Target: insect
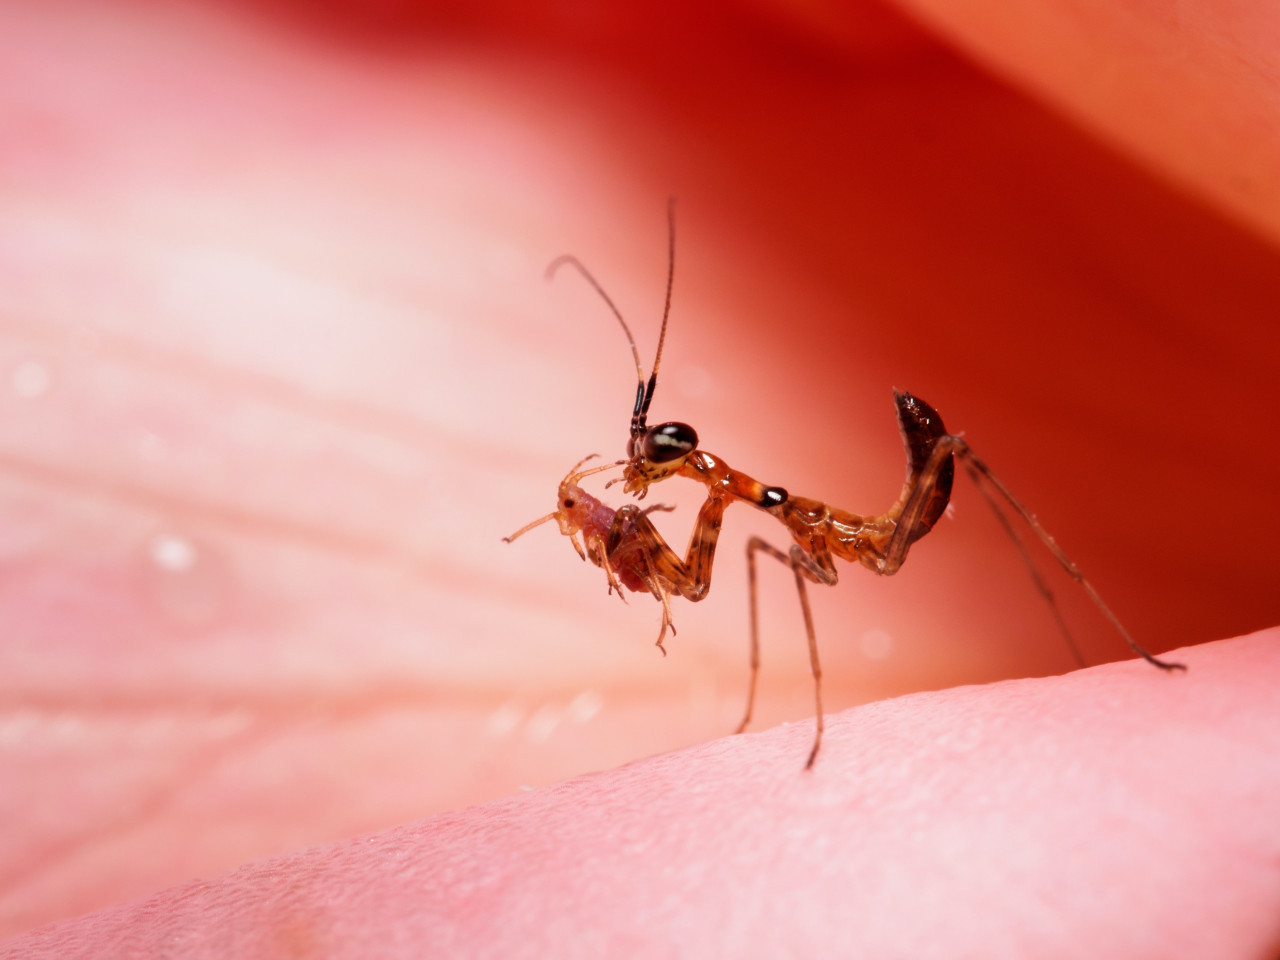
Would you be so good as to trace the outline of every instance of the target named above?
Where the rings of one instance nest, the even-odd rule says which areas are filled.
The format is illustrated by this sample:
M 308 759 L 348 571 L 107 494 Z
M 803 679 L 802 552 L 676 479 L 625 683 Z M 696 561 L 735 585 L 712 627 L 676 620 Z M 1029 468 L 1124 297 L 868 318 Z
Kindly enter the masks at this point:
M 610 590 L 625 600 L 624 587 L 634 592 L 649 592 L 663 605 L 662 624 L 656 644 L 665 656 L 664 640 L 668 630 L 675 634 L 669 603 L 672 594 L 700 601 L 709 590 L 715 544 L 691 553 L 688 560 L 682 560 L 661 536 L 649 519 L 649 513 L 675 509 L 662 503 L 643 508 L 628 503 L 616 511 L 578 486 L 582 478 L 622 466 L 624 460 L 583 469 L 583 465 L 598 455 L 593 454 L 576 464 L 558 487 L 556 510 L 531 522 L 503 540 L 508 543 L 548 521 L 555 520 L 583 560 L 589 560 L 605 571 Z M 729 501 L 708 499 L 700 510 L 697 529 L 717 528 Z
M 805 581 L 834 587 L 838 580 L 835 559 L 858 563 L 883 577 L 899 571 L 912 545 L 930 531 L 949 505 L 957 460 L 962 465 L 1018 549 L 1040 594 L 1045 598 L 1079 666 L 1085 664 L 1050 591 L 1016 529 L 1001 507 L 1001 500 L 1019 516 L 1136 654 L 1163 671 L 1185 671 L 1185 665 L 1159 659 L 1139 645 L 1056 541 L 960 436 L 949 433 L 934 407 L 906 392 L 893 391 L 898 420 L 907 455 L 907 475 L 899 498 L 886 512 L 866 517 L 762 483 L 699 447 L 697 432 L 687 423 L 672 421 L 649 427 L 646 420 L 654 395 L 670 311 L 674 272 L 674 201 L 669 207 L 669 260 L 665 303 L 655 359 L 646 379 L 634 337 L 619 310 L 584 265 L 573 256 L 558 257 L 547 269 L 549 278 L 562 266 L 574 266 L 604 300 L 625 332 L 636 365 L 638 382 L 625 461 L 619 461 L 625 492 L 644 500 L 651 486 L 677 476 L 700 482 L 708 491 L 682 562 L 648 520 L 647 511 L 622 509 L 613 514 L 611 531 L 599 543 L 599 565 L 612 568 L 611 585 L 619 568 L 637 576 L 664 604 L 663 637 L 670 622 L 669 595 L 680 595 L 697 602 L 707 595 L 723 513 L 729 504 L 739 500 L 771 515 L 787 529 L 793 541 L 786 552 L 753 535 L 746 545 L 750 603 L 750 678 L 746 711 L 737 732 L 744 730 L 752 718 L 759 667 L 756 555 L 762 553 L 789 567 L 793 573 L 804 619 L 815 691 L 816 731 L 805 769 L 811 768 L 820 749 L 824 727 L 821 688 L 821 667 Z M 573 521 L 557 513 L 534 523 L 559 517 L 562 531 Z

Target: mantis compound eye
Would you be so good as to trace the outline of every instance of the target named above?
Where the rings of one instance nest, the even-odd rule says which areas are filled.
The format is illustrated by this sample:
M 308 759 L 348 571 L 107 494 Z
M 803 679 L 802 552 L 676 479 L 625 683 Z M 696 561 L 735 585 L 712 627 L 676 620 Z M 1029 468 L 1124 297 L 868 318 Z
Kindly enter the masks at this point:
M 679 422 L 668 422 L 651 428 L 643 435 L 642 452 L 645 459 L 655 463 L 667 463 L 684 457 L 696 450 L 698 442 L 697 434 L 690 425 Z

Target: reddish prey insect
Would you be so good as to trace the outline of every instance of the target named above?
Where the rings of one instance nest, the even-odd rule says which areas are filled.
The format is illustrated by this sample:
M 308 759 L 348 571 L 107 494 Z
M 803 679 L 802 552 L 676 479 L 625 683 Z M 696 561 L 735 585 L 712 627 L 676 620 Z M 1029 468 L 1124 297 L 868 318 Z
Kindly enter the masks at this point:
M 605 569 L 612 588 L 646 589 L 662 601 L 664 613 L 659 647 L 670 623 L 669 595 L 676 594 L 697 602 L 707 595 L 723 513 L 731 502 L 742 501 L 772 515 L 786 527 L 794 541 L 786 552 L 753 535 L 747 544 L 750 609 L 751 672 L 746 712 L 737 732 L 744 730 L 752 716 L 759 666 L 759 647 L 756 588 L 756 554 L 761 551 L 792 569 L 803 613 L 815 690 L 816 734 L 805 768 L 811 768 L 820 748 L 824 726 L 821 691 L 821 668 L 805 581 L 834 586 L 839 581 L 834 558 L 858 563 L 880 575 L 893 575 L 903 565 L 911 546 L 931 530 L 948 506 L 958 458 L 1021 554 L 1037 588 L 1046 600 L 1078 665 L 1085 665 L 1052 594 L 998 500 L 1008 503 L 1138 656 L 1166 671 L 1185 670 L 1185 665 L 1157 659 L 1135 641 L 1088 580 L 1033 515 L 959 436 L 948 433 L 935 408 L 906 392 L 893 391 L 907 456 L 907 476 L 899 499 L 881 515 L 863 516 L 759 482 L 698 447 L 698 435 L 689 424 L 673 421 L 647 427 L 670 311 L 674 265 L 674 205 L 669 208 L 669 264 L 665 307 L 653 366 L 646 380 L 632 333 L 616 306 L 588 270 L 574 256 L 561 256 L 548 267 L 549 278 L 562 265 L 574 266 L 605 301 L 625 332 L 636 364 L 638 380 L 626 460 L 570 475 L 561 486 L 557 511 L 519 530 L 512 538 L 547 520 L 557 519 L 566 535 L 582 530 L 593 561 Z M 648 512 L 672 508 L 625 506 L 616 512 L 576 488 L 578 478 L 621 465 L 625 491 L 643 500 L 650 486 L 677 475 L 702 483 L 707 491 L 683 562 L 648 521 Z
M 616 511 L 579 487 L 580 479 L 622 466 L 623 460 L 583 470 L 581 466 L 598 455 L 592 454 L 574 466 L 558 487 L 557 510 L 531 522 L 503 540 L 509 543 L 540 524 L 556 519 L 562 533 L 569 537 L 578 555 L 604 569 L 610 588 L 624 600 L 623 588 L 636 592 L 650 592 L 663 606 L 662 624 L 656 644 L 665 656 L 664 639 L 669 628 L 675 635 L 669 600 L 672 594 L 696 601 L 701 600 L 709 590 L 715 542 L 706 550 L 690 551 L 689 561 L 683 561 L 660 535 L 647 516 L 653 512 L 674 510 L 671 506 L 659 504 L 643 508 L 628 503 Z M 699 513 L 697 528 L 719 528 L 721 518 L 730 501 L 707 499 Z

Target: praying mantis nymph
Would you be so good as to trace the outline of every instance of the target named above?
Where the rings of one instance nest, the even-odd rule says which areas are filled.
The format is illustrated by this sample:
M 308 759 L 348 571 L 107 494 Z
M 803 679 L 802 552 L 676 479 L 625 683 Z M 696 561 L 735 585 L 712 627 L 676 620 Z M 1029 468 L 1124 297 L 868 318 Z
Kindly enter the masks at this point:
M 655 359 L 646 378 L 635 340 L 620 312 L 589 271 L 573 256 L 558 257 L 548 268 L 548 278 L 563 266 L 573 266 L 596 289 L 621 325 L 635 359 L 638 381 L 625 460 L 580 472 L 580 462 L 560 486 L 558 510 L 517 531 L 508 541 L 541 523 L 555 518 L 566 535 L 584 537 L 587 553 L 574 541 L 578 552 L 605 569 L 611 588 L 650 592 L 663 604 L 663 620 L 658 647 L 671 627 L 670 598 L 677 595 L 696 602 L 707 596 L 724 512 L 731 503 L 744 502 L 775 517 L 792 536 L 787 551 L 753 535 L 746 544 L 750 600 L 750 679 L 746 710 L 737 732 L 744 730 L 752 718 L 759 666 L 756 556 L 762 553 L 791 568 L 801 604 L 814 682 L 817 728 L 805 769 L 813 767 L 823 736 L 821 668 L 806 581 L 834 587 L 838 580 L 835 559 L 858 563 L 883 577 L 899 571 L 911 547 L 931 530 L 949 504 L 957 461 L 965 469 L 1021 553 L 1037 587 L 1047 601 L 1079 666 L 1085 664 L 1052 595 L 1001 503 L 1020 517 L 1128 644 L 1144 660 L 1165 671 L 1185 671 L 1184 665 L 1159 659 L 1137 643 L 1080 570 L 1032 514 L 961 437 L 948 432 L 939 414 L 930 404 L 904 391 L 894 391 L 897 416 L 907 455 L 908 471 L 899 499 L 882 514 L 860 515 L 756 480 L 699 447 L 697 432 L 689 424 L 674 421 L 648 426 L 647 416 L 652 402 L 669 318 L 674 270 L 674 202 L 669 208 L 669 263 L 665 306 Z M 643 500 L 651 486 L 679 476 L 702 484 L 707 492 L 683 560 L 665 541 L 649 519 L 650 512 L 672 509 L 662 505 L 642 509 L 631 503 L 615 511 L 576 486 L 581 477 L 620 466 L 625 492 Z

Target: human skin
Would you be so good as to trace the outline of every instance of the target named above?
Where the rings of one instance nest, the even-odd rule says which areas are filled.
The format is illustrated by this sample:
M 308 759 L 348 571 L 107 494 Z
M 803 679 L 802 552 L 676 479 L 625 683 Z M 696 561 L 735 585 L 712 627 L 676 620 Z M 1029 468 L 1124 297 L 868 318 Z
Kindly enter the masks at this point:
M 676 310 L 655 416 L 694 422 L 707 448 L 765 480 L 873 513 L 894 499 L 902 470 L 889 389 L 903 386 L 933 402 L 1047 523 L 1144 642 L 1162 650 L 1280 620 L 1271 579 L 1275 345 L 1280 272 L 1265 230 L 1249 234 L 1214 190 L 1216 167 L 1181 195 L 1122 159 L 890 13 L 863 10 L 871 45 L 818 25 L 747 17 L 731 45 L 709 49 L 717 25 L 648 18 L 606 59 L 592 38 L 529 27 L 396 23 L 396 42 L 339 12 L 319 21 L 225 10 L 165 16 L 129 8 L 11 9 L 0 32 L 17 145 L 4 156 L 3 268 L 5 589 L 3 918 L 10 932 L 293 848 L 375 829 L 721 735 L 735 725 L 745 682 L 742 556 L 727 536 L 711 599 L 675 610 L 680 633 L 665 661 L 652 650 L 658 610 L 640 597 L 623 609 L 549 526 L 508 547 L 499 538 L 549 509 L 557 480 L 584 453 L 620 454 L 633 375 L 615 326 L 581 283 L 541 284 L 544 263 L 568 249 L 587 259 L 634 322 L 647 360 L 665 272 L 665 195 L 680 196 Z M 955 521 L 919 544 L 899 577 L 876 582 L 855 569 L 815 599 L 831 708 L 922 688 L 1065 670 L 1070 663 L 1007 543 L 962 484 Z M 807 668 L 793 599 L 784 576 L 765 584 L 765 685 L 757 728 L 807 716 Z M 1205 710 L 1214 744 L 1247 730 L 1239 766 L 1202 768 L 1227 800 L 1269 795 L 1265 710 L 1242 695 L 1231 717 Z M 1123 647 L 1061 583 L 1091 661 L 1122 657 Z M 1113 759 L 1142 796 L 1167 793 L 1171 764 L 1134 765 L 1118 743 Z M 1256 639 L 1215 668 L 1244 685 L 1274 668 Z M 678 546 L 698 496 L 667 484 L 652 495 L 681 505 L 668 527 Z M 679 755 L 718 798 L 739 782 L 695 753 Z M 1242 905 L 1275 903 L 1262 870 L 1237 885 Z M 869 629 L 893 641 L 883 662 L 859 654 Z M 1175 806 L 1195 840 L 1209 799 Z M 1134 906 L 1116 897 L 1113 915 L 1081 930 L 1101 938 Z M 778 536 L 743 507 L 728 527 Z M 386 915 L 369 915 L 365 936 L 396 940 Z M 1161 692 L 1199 689 L 1144 667 Z M 728 816 L 694 804 L 687 827 Z M 535 830 L 540 802 L 512 801 Z M 1252 829 L 1245 801 L 1224 820 Z M 709 750 L 762 750 L 758 737 Z M 1261 949 L 1275 931 L 1241 927 Z M 827 775 L 851 761 L 825 753 Z
M 882 701 L 833 717 L 817 767 L 800 770 L 810 730 L 807 722 L 726 739 L 376 834 L 249 865 L 214 881 L 196 881 L 146 900 L 45 929 L 10 944 L 14 957 L 156 956 L 177 950 L 183 957 L 671 956 L 1080 957 L 1268 957 L 1280 946 L 1280 828 L 1273 814 L 1280 794 L 1280 725 L 1274 724 L 1280 629 L 1176 652 L 1191 672 L 1173 679 L 1133 661 L 1058 677 L 958 688 Z

